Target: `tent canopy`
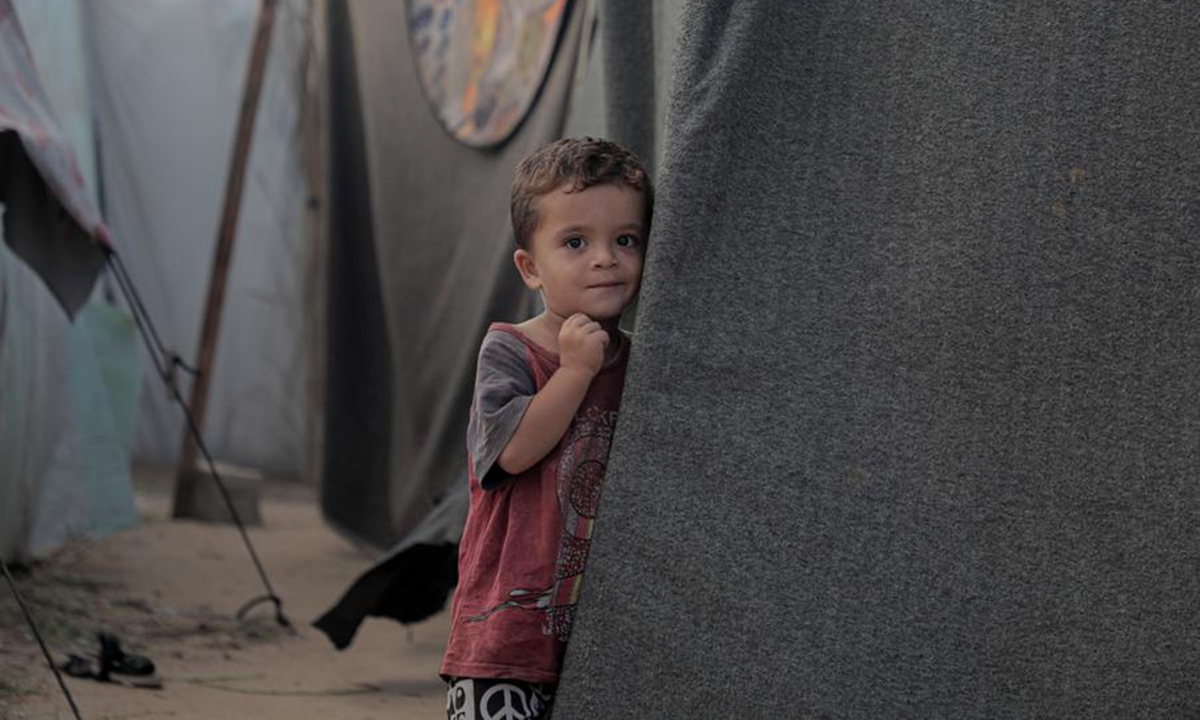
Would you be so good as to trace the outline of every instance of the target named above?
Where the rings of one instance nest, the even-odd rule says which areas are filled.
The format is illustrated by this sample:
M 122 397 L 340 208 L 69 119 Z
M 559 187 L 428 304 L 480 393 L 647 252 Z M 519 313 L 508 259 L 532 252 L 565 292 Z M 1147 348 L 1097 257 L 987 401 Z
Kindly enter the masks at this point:
M 97 207 L 90 201 L 82 175 L 70 147 L 59 130 L 38 77 L 34 62 L 10 0 L 0 0 L 0 200 L 4 205 L 4 237 L 13 250 L 33 268 L 69 314 L 74 314 L 87 298 L 104 260 L 103 250 L 108 247 L 108 234 Z

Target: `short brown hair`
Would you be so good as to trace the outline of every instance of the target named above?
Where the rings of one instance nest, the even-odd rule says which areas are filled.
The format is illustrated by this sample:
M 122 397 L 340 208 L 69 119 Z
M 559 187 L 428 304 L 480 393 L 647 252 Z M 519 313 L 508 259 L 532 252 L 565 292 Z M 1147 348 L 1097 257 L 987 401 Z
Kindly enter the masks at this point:
M 605 140 L 585 137 L 560 139 L 542 148 L 523 159 L 516 168 L 512 184 L 511 217 L 517 247 L 528 249 L 530 239 L 539 222 L 538 205 L 541 197 L 564 185 L 569 184 L 568 192 L 579 191 L 595 185 L 611 184 L 624 185 L 641 192 L 645 205 L 645 224 L 648 231 L 653 209 L 653 188 L 644 164 L 634 153 L 619 144 Z

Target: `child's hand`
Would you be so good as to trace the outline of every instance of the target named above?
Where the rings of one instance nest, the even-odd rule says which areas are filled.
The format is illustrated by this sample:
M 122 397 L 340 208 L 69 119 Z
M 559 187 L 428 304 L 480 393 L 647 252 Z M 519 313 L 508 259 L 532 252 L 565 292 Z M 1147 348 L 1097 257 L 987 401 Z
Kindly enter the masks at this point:
M 558 335 L 561 368 L 584 371 L 593 376 L 598 373 L 603 364 L 605 349 L 609 341 L 609 337 L 599 324 L 583 313 L 576 313 L 565 320 Z

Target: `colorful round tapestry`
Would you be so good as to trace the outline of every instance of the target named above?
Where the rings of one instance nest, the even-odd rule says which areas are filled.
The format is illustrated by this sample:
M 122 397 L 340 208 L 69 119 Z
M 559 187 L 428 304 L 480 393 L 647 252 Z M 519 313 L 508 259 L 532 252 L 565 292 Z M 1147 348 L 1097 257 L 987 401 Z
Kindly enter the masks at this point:
M 568 0 L 408 0 L 408 24 L 413 53 L 423 88 L 437 118 L 454 137 L 467 144 L 482 147 L 496 145 L 509 137 L 527 114 L 541 86 L 552 59 Z

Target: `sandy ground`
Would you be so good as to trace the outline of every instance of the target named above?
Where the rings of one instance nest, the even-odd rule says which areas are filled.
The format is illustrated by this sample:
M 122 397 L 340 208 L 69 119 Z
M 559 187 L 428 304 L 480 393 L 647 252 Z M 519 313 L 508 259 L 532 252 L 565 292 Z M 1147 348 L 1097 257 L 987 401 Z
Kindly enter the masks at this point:
M 116 632 L 126 650 L 151 656 L 165 682 L 161 690 L 145 690 L 68 677 L 68 686 L 85 720 L 148 718 L 254 720 L 322 718 L 371 719 L 444 718 L 445 694 L 436 673 L 448 627 L 445 613 L 410 629 L 384 619 L 367 619 L 351 647 L 340 653 L 310 622 L 334 603 L 353 578 L 370 564 L 369 558 L 322 523 L 312 492 L 295 486 L 269 488 L 261 504 L 264 525 L 249 532 L 296 632 L 279 629 L 269 604 L 259 606 L 244 623 L 233 618 L 241 604 L 262 593 L 262 586 L 234 526 L 169 520 L 169 492 L 139 481 L 138 504 L 144 521 L 139 527 L 102 540 L 73 544 L 18 576 L 18 585 L 56 655 L 95 653 L 95 631 Z M 0 579 L 0 719 L 72 719 L 73 715 L 7 588 Z

